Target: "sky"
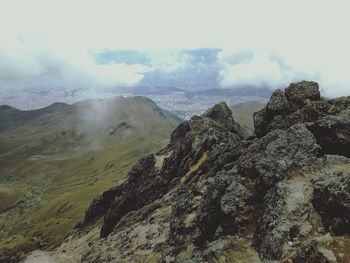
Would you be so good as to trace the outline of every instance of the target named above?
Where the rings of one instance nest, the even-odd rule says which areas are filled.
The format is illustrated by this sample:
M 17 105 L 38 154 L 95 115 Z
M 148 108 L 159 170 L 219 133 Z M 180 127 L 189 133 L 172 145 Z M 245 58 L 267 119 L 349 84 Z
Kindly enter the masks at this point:
M 123 85 L 137 85 L 149 72 L 160 71 L 166 74 L 185 69 L 191 62 L 191 57 L 181 50 L 204 48 L 220 48 L 217 58 L 219 73 L 216 81 L 220 87 L 225 88 L 245 84 L 259 86 L 267 83 L 273 88 L 288 86 L 290 82 L 304 79 L 317 80 L 326 95 L 333 96 L 350 94 L 350 77 L 349 70 L 350 52 L 349 15 L 350 5 L 349 1 L 336 0 L 332 1 L 314 0 L 303 1 L 267 0 L 262 1 L 208 0 L 64 0 L 57 1 L 49 0 L 0 0 L 0 89 L 10 87 L 17 89 L 30 84 L 61 85 L 69 87 L 84 86 L 95 88 Z M 150 59 L 150 63 L 134 63 L 112 62 L 104 64 L 98 63 L 94 58 L 95 54 L 107 50 L 136 50 L 146 53 Z

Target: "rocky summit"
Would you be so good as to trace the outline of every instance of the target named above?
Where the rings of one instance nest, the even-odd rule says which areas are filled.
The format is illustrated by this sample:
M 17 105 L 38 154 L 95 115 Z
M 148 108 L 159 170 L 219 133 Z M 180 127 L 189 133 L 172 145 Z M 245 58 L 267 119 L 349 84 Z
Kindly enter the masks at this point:
M 158 153 L 145 156 L 131 169 L 126 180 L 103 193 L 93 201 L 86 213 L 85 220 L 68 236 L 63 244 L 54 251 L 36 251 L 26 258 L 26 262 L 37 262 L 41 259 L 46 259 L 50 262 L 158 262 L 166 263 L 177 262 L 191 263 L 200 262 L 238 262 L 247 263 L 270 262 L 321 263 L 350 262 L 350 159 L 350 97 L 328 99 L 321 97 L 317 83 L 304 81 L 292 84 L 284 90 L 276 90 L 265 108 L 254 115 L 255 136 L 247 136 L 241 126 L 233 119 L 231 111 L 225 103 L 219 103 L 200 116 L 195 116 L 180 125 L 173 131 L 169 145 Z

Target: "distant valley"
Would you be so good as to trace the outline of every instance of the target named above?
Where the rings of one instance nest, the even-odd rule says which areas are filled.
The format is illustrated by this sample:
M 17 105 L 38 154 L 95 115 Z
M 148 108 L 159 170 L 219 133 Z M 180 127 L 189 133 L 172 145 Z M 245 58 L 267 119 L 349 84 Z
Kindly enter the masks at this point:
M 134 162 L 149 153 L 153 153 L 167 145 L 171 133 L 182 120 L 172 113 L 159 107 L 150 99 L 131 95 L 127 97 L 116 97 L 112 99 L 91 99 L 72 104 L 58 103 L 37 110 L 23 111 L 7 105 L 0 106 L 0 188 L 0 263 L 10 258 L 20 259 L 25 253 L 37 248 L 46 249 L 53 248 L 62 241 L 66 233 L 83 219 L 84 213 L 92 199 L 105 190 L 122 182 Z M 233 106 L 234 117 L 242 123 L 244 132 L 252 134 L 253 112 L 262 108 L 264 104 L 256 102 L 250 102 Z
M 118 96 L 142 96 L 147 97 L 156 102 L 159 106 L 172 112 L 183 119 L 188 119 L 193 115 L 202 113 L 211 106 L 221 101 L 225 101 L 230 105 L 235 105 L 251 101 L 256 101 L 262 103 L 266 103 L 272 92 L 269 88 L 264 88 L 248 87 L 244 86 L 231 89 L 225 89 L 215 88 L 211 89 L 187 91 L 180 88 L 169 86 L 139 86 L 137 87 L 120 87 L 106 90 L 94 91 L 82 89 L 72 90 L 65 90 L 62 88 L 48 90 L 44 87 L 31 87 L 25 90 L 13 92 L 0 91 L 0 104 L 8 104 L 15 107 L 26 110 L 42 108 L 56 102 L 73 103 L 82 99 L 97 98 L 108 98 Z
M 57 103 L 45 108 L 29 111 L 22 111 L 9 106 L 0 106 L 0 255 L 0 262 L 9 262 L 7 258 L 20 258 L 21 254 L 36 248 L 50 248 L 62 241 L 67 231 L 81 220 L 88 205 L 95 196 L 104 190 L 118 183 L 125 178 L 127 172 L 136 160 L 148 153 L 156 151 L 167 144 L 171 131 L 181 122 L 179 118 L 158 107 L 152 100 L 142 97 L 119 97 L 112 99 L 82 101 L 74 104 Z

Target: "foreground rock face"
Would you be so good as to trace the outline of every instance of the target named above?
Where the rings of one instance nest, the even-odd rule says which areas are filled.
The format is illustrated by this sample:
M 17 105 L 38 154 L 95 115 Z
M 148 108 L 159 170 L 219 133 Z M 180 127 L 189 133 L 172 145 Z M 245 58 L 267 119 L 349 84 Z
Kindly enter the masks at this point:
M 345 156 L 350 157 L 350 110 L 345 110 L 335 115 L 327 116 L 321 118 L 314 123 L 309 124 L 309 129 L 313 132 L 314 136 L 318 139 L 318 143 L 321 145 L 325 152 L 332 154 L 339 154 Z
M 266 107 L 255 115 L 256 138 L 247 138 L 233 118 L 225 102 L 216 105 L 201 116 L 196 116 L 178 126 L 172 135 L 168 146 L 156 154 L 147 156 L 138 162 L 130 172 L 127 180 L 96 198 L 87 211 L 85 220 L 60 248 L 48 254 L 51 258 L 57 258 L 63 250 L 66 257 L 75 253 L 74 246 L 79 247 L 79 260 L 86 262 L 299 262 L 348 262 L 350 255 L 345 248 L 350 230 L 350 187 L 349 130 L 350 98 L 328 100 L 321 98 L 316 82 L 301 82 L 290 85 L 284 92 L 280 90 L 275 91 Z M 83 242 L 89 236 L 89 242 Z

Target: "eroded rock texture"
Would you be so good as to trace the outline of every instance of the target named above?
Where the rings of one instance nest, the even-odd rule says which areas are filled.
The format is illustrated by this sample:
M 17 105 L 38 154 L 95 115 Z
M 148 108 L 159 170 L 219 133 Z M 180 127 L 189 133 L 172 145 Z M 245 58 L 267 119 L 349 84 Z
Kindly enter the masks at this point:
M 92 238 L 79 255 L 83 262 L 275 262 L 347 262 L 350 257 L 342 246 L 346 246 L 346 239 L 350 232 L 350 190 L 349 161 L 350 125 L 349 121 L 350 97 L 328 100 L 321 97 L 317 83 L 304 81 L 292 84 L 284 91 L 275 91 L 266 107 L 254 115 L 256 138 L 248 138 L 233 118 L 230 110 L 225 103 L 219 103 L 200 116 L 196 116 L 178 126 L 172 135 L 169 145 L 160 152 L 145 157 L 134 166 L 125 182 L 107 191 L 95 199 L 88 210 L 84 221 L 76 232 L 57 251 L 64 250 L 69 254 L 69 248 L 78 243 L 102 223 L 98 237 Z

